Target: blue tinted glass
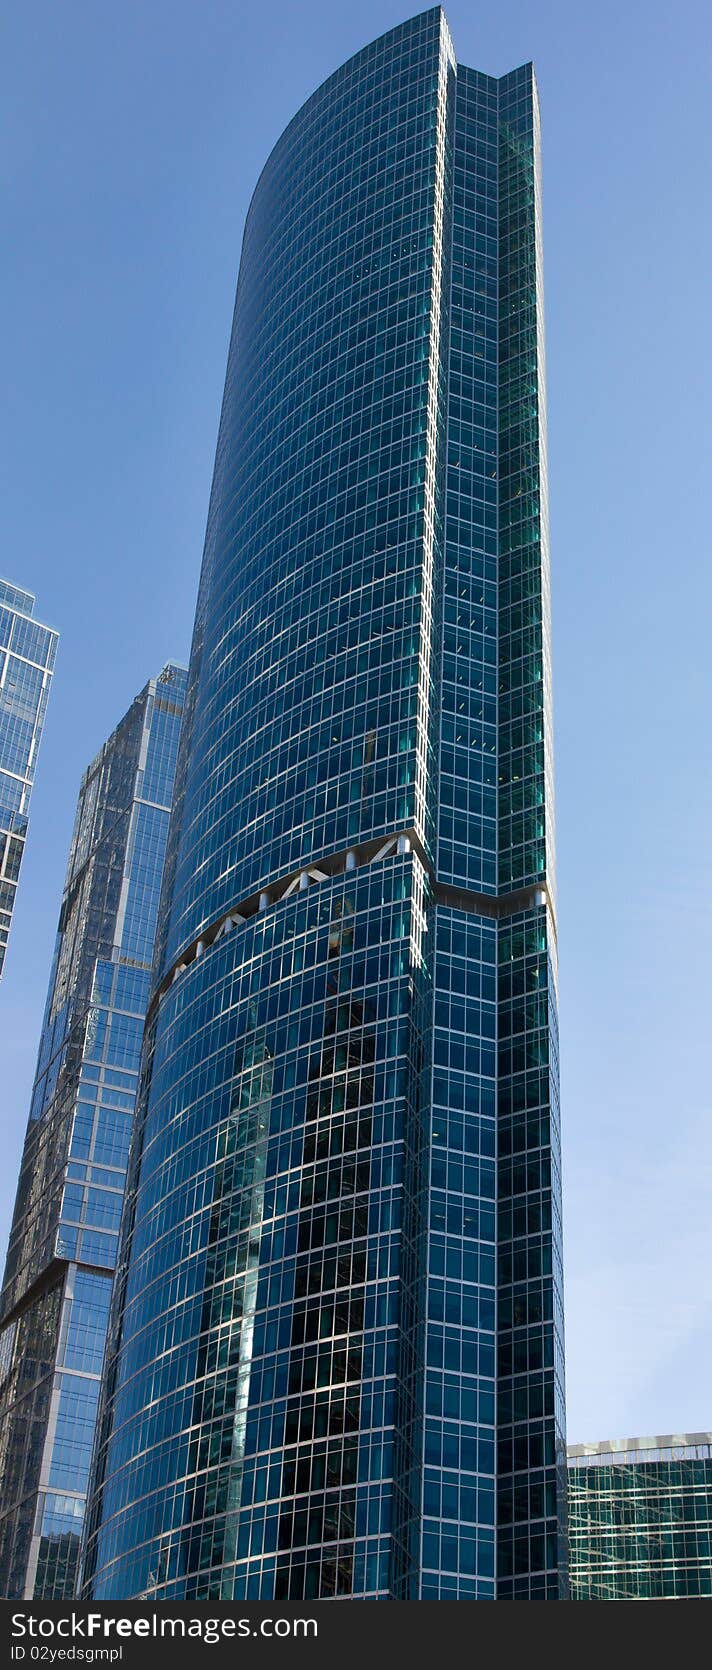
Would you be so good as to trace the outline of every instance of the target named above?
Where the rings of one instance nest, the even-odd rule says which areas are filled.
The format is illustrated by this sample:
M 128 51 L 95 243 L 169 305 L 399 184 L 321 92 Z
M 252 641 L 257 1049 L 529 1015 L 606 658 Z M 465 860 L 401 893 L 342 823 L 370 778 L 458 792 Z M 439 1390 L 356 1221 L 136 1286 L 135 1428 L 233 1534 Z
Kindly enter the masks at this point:
M 86 1591 L 96 1597 L 556 1599 L 565 1593 L 560 1194 L 538 111 L 531 65 L 497 80 L 458 66 L 442 11 L 434 9 L 383 36 L 335 73 L 292 120 L 265 165 L 247 217 L 196 621 L 128 1199 L 116 1333 L 102 1414 L 87 1542 Z M 96 1058 L 104 1061 L 111 1030 L 97 1022 Z

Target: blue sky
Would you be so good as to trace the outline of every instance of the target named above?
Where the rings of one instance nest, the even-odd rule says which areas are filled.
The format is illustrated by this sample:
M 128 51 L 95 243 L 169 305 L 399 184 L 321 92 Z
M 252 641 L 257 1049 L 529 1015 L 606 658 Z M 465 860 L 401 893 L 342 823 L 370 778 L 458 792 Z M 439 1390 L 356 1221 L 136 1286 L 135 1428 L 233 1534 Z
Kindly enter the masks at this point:
M 712 240 L 709 206 L 712 13 L 706 4 L 559 0 L 478 6 L 453 0 L 446 11 L 459 60 L 496 75 L 533 58 L 542 97 L 554 628 L 569 1418 L 571 1440 L 712 1428 L 712 1182 L 710 1038 L 712 855 L 709 629 L 712 583 L 708 498 L 712 436 L 708 315 Z M 0 1190 L 0 1244 L 5 1247 L 78 783 L 84 767 L 149 675 L 188 652 L 244 215 L 262 163 L 286 122 L 318 83 L 361 45 L 410 14 L 407 4 L 365 0 L 356 8 L 319 0 L 254 5 L 238 0 L 123 0 L 119 8 L 87 0 L 38 0 L 6 9 L 0 48 L 0 180 L 4 205 L 1 573 L 38 593 L 38 614 L 62 632 L 57 670 L 32 805 L 30 834 L 0 1000 L 4 1157 Z

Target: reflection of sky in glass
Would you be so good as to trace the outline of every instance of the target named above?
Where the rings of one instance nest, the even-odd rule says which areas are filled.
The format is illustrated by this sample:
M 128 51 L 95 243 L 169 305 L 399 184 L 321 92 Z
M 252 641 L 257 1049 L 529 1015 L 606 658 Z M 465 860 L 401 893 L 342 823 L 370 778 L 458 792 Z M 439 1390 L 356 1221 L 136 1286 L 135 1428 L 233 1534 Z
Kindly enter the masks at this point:
M 457 66 L 442 13 L 431 10 L 366 48 L 326 82 L 299 112 L 267 160 L 247 218 L 197 615 L 180 798 L 171 836 L 171 891 L 134 1175 L 121 1332 L 100 1439 L 100 1486 L 90 1510 L 87 1592 L 106 1599 L 147 1590 L 161 1600 L 195 1594 L 273 1598 L 494 1598 L 497 1566 L 500 1598 L 559 1598 L 563 1552 L 563 1425 L 556 995 L 549 939 L 553 932 L 548 616 L 536 91 L 530 66 L 497 80 Z M 252 1108 L 259 1051 L 271 1061 L 265 1134 L 230 1125 L 237 1104 Z M 258 1263 L 251 1214 L 263 1165 Z
M 30 619 L 34 606 L 33 596 L 0 579 L 0 972 L 3 965 L 27 827 L 27 815 L 38 750 L 41 738 L 57 645 L 57 633 Z

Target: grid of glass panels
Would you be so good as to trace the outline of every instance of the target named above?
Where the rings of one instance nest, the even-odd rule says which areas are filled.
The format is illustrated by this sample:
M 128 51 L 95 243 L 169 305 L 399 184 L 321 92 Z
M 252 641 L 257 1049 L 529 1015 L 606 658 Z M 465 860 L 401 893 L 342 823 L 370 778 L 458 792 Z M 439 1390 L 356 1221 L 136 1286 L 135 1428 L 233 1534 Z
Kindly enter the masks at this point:
M 95 1423 L 100 1377 L 149 984 L 158 899 L 186 677 L 185 670 L 170 665 L 139 696 L 82 780 L 2 1294 L 5 1377 L 0 1392 L 0 1588 L 3 1594 L 61 1598 L 73 1593 Z M 47 1293 L 33 1294 L 51 1275 L 55 1278 Z
M 427 1250 L 424 1313 L 425 1336 L 422 1512 L 419 1599 L 493 1599 L 495 1595 L 496 1517 L 495 1485 L 496 1289 L 496 922 L 438 905 L 434 913 L 434 1009 L 426 1191 Z
M 146 1042 L 137 1142 L 114 1307 L 85 1564 L 86 1595 L 556 1599 L 565 1592 L 558 1113 L 540 226 L 536 94 L 530 65 L 499 82 L 457 66 L 439 7 L 385 35 L 330 78 L 289 125 L 264 169 L 247 218 L 196 621 L 184 738 L 161 911 L 160 976 Z M 387 1276 L 368 1240 L 384 1167 L 396 1240 Z M 396 1008 L 387 955 L 394 936 L 389 875 L 406 879 Z M 370 947 L 370 976 L 352 987 L 351 934 Z M 369 1068 L 393 1061 L 398 1105 Z M 367 1112 L 347 1100 L 368 1078 Z M 375 849 L 400 836 L 399 857 Z
M 196 696 L 167 959 L 231 904 L 311 859 L 411 825 L 432 849 L 432 609 L 436 555 L 435 428 L 443 424 L 441 332 L 445 79 L 451 56 L 438 13 L 426 13 L 360 53 L 318 90 L 286 130 L 264 169 L 247 218 L 216 462 L 202 585 L 200 654 L 192 657 Z
M 0 1333 L 0 1474 L 2 1513 L 0 1520 L 0 1593 L 9 1599 L 24 1596 L 27 1556 L 34 1530 L 37 1508 L 36 1486 L 40 1476 L 45 1438 L 50 1417 L 56 1350 L 62 1310 L 62 1282 L 60 1278 L 35 1297 L 30 1297 L 15 1320 L 7 1322 Z
M 414 1300 L 411 1201 L 419 1124 L 412 1090 L 421 1041 L 411 1015 L 411 984 L 422 979 L 425 886 L 422 869 L 413 855 L 371 866 L 330 886 L 317 886 L 223 938 L 171 993 L 157 1029 L 151 1099 L 143 1133 L 130 1266 L 120 1268 L 121 1360 L 100 1434 L 99 1477 L 112 1462 L 89 1528 L 89 1555 L 105 1595 L 334 1597 L 354 1593 L 386 1596 L 403 1579 L 406 1470 L 399 1440 L 399 1412 L 412 1392 L 409 1345 L 402 1329 Z
M 248 218 L 211 508 L 193 676 L 197 683 L 166 961 L 208 919 L 296 866 L 410 828 L 432 849 L 432 592 L 439 552 L 435 508 L 436 433 L 444 421 L 441 333 L 446 85 L 451 56 L 440 18 L 433 12 L 366 50 L 317 93 L 285 135 L 264 172 Z M 351 1041 L 369 1072 L 365 1113 L 342 1134 L 329 1111 L 342 1093 L 325 1068 L 319 1128 L 299 1076 L 284 1112 L 318 1169 L 290 1183 L 303 1201 L 297 1277 L 286 1274 L 281 1317 L 289 1408 L 279 1416 L 295 1448 L 281 1480 L 282 1508 L 261 1546 L 265 1496 L 240 1481 L 241 1514 L 234 1553 L 217 1507 L 236 1469 L 193 1487 L 210 1509 L 205 1527 L 182 1482 L 170 1487 L 192 1398 L 157 1403 L 166 1434 L 135 1483 L 123 1457 L 144 1448 L 138 1411 L 148 1399 L 149 1305 L 166 1311 L 182 1265 L 175 1236 L 154 1281 L 141 1247 L 157 1235 L 147 1202 L 165 1199 L 165 1225 L 183 1223 L 185 1208 L 152 1179 L 158 1153 L 179 1138 L 162 1109 L 158 1061 L 167 1055 L 173 1097 L 193 1055 L 217 1053 L 204 1068 L 206 1139 L 216 1146 L 221 1103 L 232 1098 L 234 1049 L 222 1062 L 218 1039 L 230 1023 L 230 961 L 222 941 L 184 974 L 161 1005 L 148 1107 L 106 1461 L 107 1475 L 86 1567 L 95 1592 L 236 1593 L 384 1593 L 405 1581 L 404 1539 L 417 1514 L 394 1486 L 394 1470 L 403 1472 L 401 1421 L 395 1458 L 396 1387 L 381 1384 L 386 1360 L 395 1377 L 401 1285 L 400 1254 L 383 1251 L 394 1289 L 364 1290 L 370 1246 L 350 1248 L 365 1232 L 364 1211 L 379 1212 L 376 1177 L 388 1175 L 394 1235 L 406 1210 L 393 1131 L 403 1120 L 402 1107 L 384 1109 L 380 1052 L 404 1069 L 410 1020 L 385 1011 L 381 1034 Z M 375 864 L 373 908 L 358 911 L 355 932 L 374 946 L 366 991 L 343 992 L 341 1026 L 353 1031 L 364 1001 L 371 1026 L 390 994 L 374 985 L 391 933 Z M 259 1319 L 245 1382 L 247 1440 L 267 1467 L 271 1498 L 275 1495 L 273 1440 L 266 1436 Z M 179 1031 L 178 1015 L 227 957 L 218 1032 Z M 345 884 L 335 881 L 319 907 L 330 923 Z M 294 992 L 295 1025 L 312 1026 L 307 996 Z M 348 1202 L 353 1168 L 360 1190 L 370 1177 L 370 1205 Z M 274 910 L 276 934 L 291 934 L 292 904 Z M 218 1299 L 207 1282 L 198 1307 L 211 1317 Z M 213 1168 L 202 1180 L 207 1211 L 219 1180 Z M 222 1374 L 217 1389 L 232 1422 L 231 1388 Z M 360 901 L 371 896 L 366 869 L 353 882 Z M 322 1427 L 328 1409 L 353 1435 Z M 326 1208 L 338 1186 L 344 1196 L 336 1220 Z M 267 971 L 255 978 L 255 995 L 269 997 Z M 325 1260 L 318 1234 L 343 1250 Z M 290 1281 L 302 1283 L 291 1320 Z M 334 1345 L 346 1325 L 354 1346 Z M 260 1253 L 259 1281 L 267 1280 L 266 1251 Z M 141 1334 L 133 1291 L 143 1297 Z M 205 1435 L 197 1453 L 213 1455 Z M 130 1526 L 121 1504 L 133 1501 Z
M 4 961 L 26 835 L 29 804 L 37 755 L 41 739 L 56 653 L 58 633 L 32 620 L 35 598 L 6 581 L 0 580 L 0 975 Z
M 446 529 L 443 613 L 442 706 L 439 798 L 438 878 L 484 893 L 497 892 L 497 747 L 498 353 L 498 82 L 458 65 L 454 117 L 452 208 L 452 266 L 449 345 Z
M 554 1599 L 565 1592 L 565 1441 L 559 1084 L 554 869 L 549 579 L 538 99 L 531 65 L 502 78 L 499 85 L 499 390 L 498 887 L 514 904 L 521 889 L 547 884 L 533 895 L 537 906 L 500 923 L 498 955 L 498 1286 L 498 1468 L 499 1486 L 498 1599 Z
M 674 1600 L 712 1598 L 712 1444 L 658 1439 L 656 1451 L 617 1455 L 612 1452 L 570 1457 L 568 1474 L 571 1582 L 573 1600 Z

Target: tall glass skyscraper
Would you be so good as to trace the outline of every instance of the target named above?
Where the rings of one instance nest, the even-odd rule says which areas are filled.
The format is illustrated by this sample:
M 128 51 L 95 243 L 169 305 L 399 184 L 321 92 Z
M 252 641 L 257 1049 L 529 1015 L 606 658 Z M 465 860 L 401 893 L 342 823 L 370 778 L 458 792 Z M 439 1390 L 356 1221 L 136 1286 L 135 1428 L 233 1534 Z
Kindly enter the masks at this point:
M 94 1597 L 557 1598 L 566 1593 L 560 1199 L 547 530 L 538 105 L 531 65 L 498 79 L 459 66 L 439 7 L 390 32 L 350 60 L 311 97 L 281 136 L 261 176 L 247 217 L 201 580 L 162 913 L 160 970 L 146 1025 L 144 1080 L 116 1289 L 85 1562 L 85 1593 Z
M 569 1447 L 569 1508 L 571 1543 L 571 1598 L 575 1600 L 655 1600 L 712 1599 L 712 1432 L 575 1445 Z
M 56 654 L 58 633 L 33 619 L 35 596 L 6 581 L 0 579 L 0 976 L 3 968 L 27 830 L 29 804 Z
M 137 697 L 84 776 L 79 795 L 0 1306 L 0 1595 L 60 1599 L 73 1593 L 83 1515 L 144 1019 L 148 1000 L 158 901 L 186 682 L 185 670 L 170 664 Z

